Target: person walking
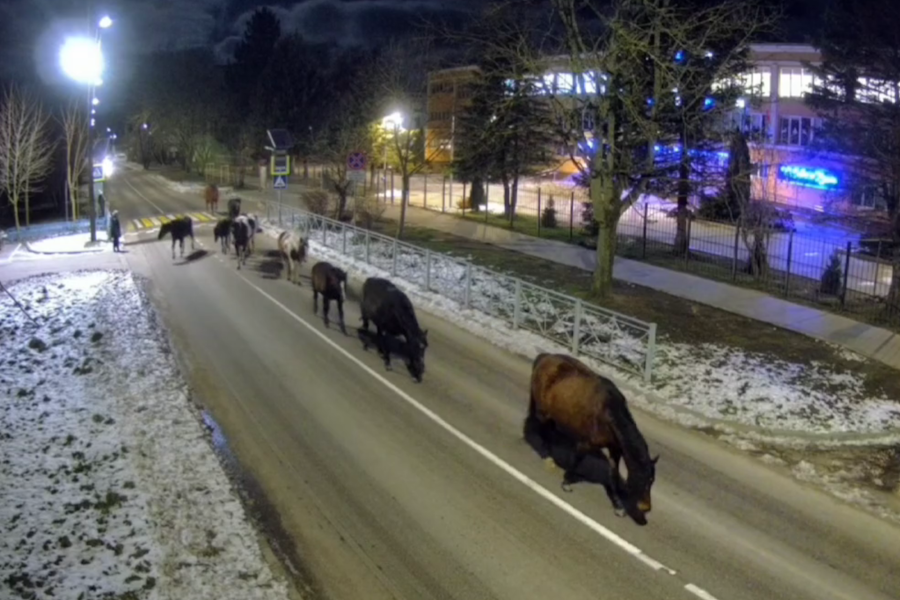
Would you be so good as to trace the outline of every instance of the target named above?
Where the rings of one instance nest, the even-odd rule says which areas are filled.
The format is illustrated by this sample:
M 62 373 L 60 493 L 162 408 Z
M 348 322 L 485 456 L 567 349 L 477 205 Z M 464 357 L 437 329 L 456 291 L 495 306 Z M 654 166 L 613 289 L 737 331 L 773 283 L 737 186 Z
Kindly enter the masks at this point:
M 111 215 L 110 220 L 110 236 L 112 239 L 114 252 L 120 252 L 119 240 L 121 236 L 121 227 L 117 210 L 114 210 Z

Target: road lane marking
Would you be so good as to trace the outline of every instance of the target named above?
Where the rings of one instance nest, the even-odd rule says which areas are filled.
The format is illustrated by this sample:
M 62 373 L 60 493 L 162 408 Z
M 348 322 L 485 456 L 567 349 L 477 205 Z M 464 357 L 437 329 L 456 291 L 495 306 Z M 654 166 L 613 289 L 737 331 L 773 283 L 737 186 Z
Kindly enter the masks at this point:
M 167 223 L 171 220 L 168 216 L 164 215 L 162 216 L 160 216 L 159 219 L 163 224 Z
M 685 589 L 703 600 L 717 600 L 717 598 L 692 583 L 685 584 Z
M 153 227 L 153 222 L 148 218 L 145 217 L 140 219 L 140 220 L 142 224 L 145 228 L 149 228 Z
M 130 182 L 127 178 L 123 178 L 123 181 L 141 198 L 155 208 L 158 212 L 162 214 L 166 214 L 166 211 L 163 211 L 160 207 L 150 200 L 135 188 Z
M 415 399 L 339 345 L 304 319 L 293 312 L 278 300 L 260 288 L 236 271 L 231 271 L 248 285 L 296 321 L 396 394 L 402 399 L 471 449 L 543 498 L 593 531 L 655 570 L 662 570 L 674 576 L 676 571 L 651 558 L 639 548 L 594 520 L 584 513 L 561 499 L 532 479 L 459 430 L 436 413 Z

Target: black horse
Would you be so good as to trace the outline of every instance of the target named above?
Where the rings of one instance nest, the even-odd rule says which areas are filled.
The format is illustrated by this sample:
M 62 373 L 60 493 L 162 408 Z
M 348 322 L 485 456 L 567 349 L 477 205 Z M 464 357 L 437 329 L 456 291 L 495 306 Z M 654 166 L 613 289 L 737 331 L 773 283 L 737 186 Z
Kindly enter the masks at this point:
M 241 207 L 241 199 L 237 197 L 229 198 L 227 205 L 228 211 L 228 217 L 232 219 L 236 219 L 240 215 Z
M 420 329 L 412 304 L 406 294 L 399 289 L 389 280 L 381 278 L 369 278 L 364 282 L 361 309 L 363 327 L 361 333 L 368 334 L 370 319 L 376 326 L 376 341 L 378 350 L 384 360 L 386 369 L 391 370 L 390 351 L 387 336 L 403 336 L 405 340 L 405 347 L 409 372 L 417 382 L 421 382 L 425 370 L 424 357 L 425 351 L 428 346 L 427 332 Z M 365 351 L 369 346 L 367 335 L 362 335 Z
M 321 293 L 323 300 L 324 324 L 329 328 L 329 310 L 332 299 L 337 303 L 340 329 L 346 335 L 343 306 L 344 295 L 342 285 L 346 288 L 347 272 L 325 261 L 315 263 L 312 269 L 311 275 L 314 298 L 314 315 L 318 310 L 318 297 Z
M 214 237 L 215 241 L 221 241 L 221 248 L 223 253 L 227 253 L 229 249 L 233 220 L 228 217 L 217 220 L 214 230 Z
M 241 266 L 246 263 L 246 260 L 249 254 L 250 230 L 250 225 L 248 219 L 243 214 L 233 220 L 232 225 L 232 230 L 234 243 L 237 259 L 237 269 L 240 270 Z
M 191 239 L 191 249 L 194 250 L 195 244 L 193 229 L 193 223 L 190 217 L 186 216 L 181 216 L 162 224 L 157 239 L 162 240 L 167 234 L 171 234 L 172 238 L 172 258 L 175 259 L 175 245 L 177 241 L 180 245 L 181 257 L 184 257 L 184 239 L 189 236 Z

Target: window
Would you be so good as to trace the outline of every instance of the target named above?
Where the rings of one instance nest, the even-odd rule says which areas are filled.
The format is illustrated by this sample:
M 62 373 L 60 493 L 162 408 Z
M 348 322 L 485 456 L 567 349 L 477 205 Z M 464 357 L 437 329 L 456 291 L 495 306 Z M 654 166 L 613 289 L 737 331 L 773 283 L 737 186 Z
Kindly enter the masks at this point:
M 761 67 L 741 76 L 741 84 L 748 94 L 765 98 L 771 97 L 771 70 L 767 67 Z
M 898 92 L 898 83 L 874 78 L 861 77 L 857 79 L 857 85 L 856 96 L 859 101 L 871 103 L 896 103 Z
M 571 73 L 557 73 L 557 89 L 560 94 L 572 94 L 575 90 L 575 76 Z
M 431 84 L 431 94 L 436 94 L 453 93 L 453 85 L 448 82 L 437 82 Z
M 811 142 L 814 136 L 814 129 L 817 125 L 818 120 L 806 117 L 782 117 L 780 120 L 778 143 L 782 145 L 801 146 L 808 146 Z
M 432 122 L 442 122 L 451 121 L 452 117 L 452 113 L 448 111 L 441 111 L 437 112 L 431 112 L 428 119 Z
M 779 96 L 785 98 L 801 98 L 807 93 L 811 91 L 814 83 L 819 83 L 817 79 L 809 69 L 797 67 L 784 67 L 780 69 L 779 86 Z

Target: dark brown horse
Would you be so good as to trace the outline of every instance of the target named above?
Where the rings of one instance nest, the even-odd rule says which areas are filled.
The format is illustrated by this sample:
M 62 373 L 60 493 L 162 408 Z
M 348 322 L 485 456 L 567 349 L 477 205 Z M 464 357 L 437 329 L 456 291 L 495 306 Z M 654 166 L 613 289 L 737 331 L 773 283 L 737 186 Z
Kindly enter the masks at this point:
M 587 455 L 601 457 L 610 464 L 610 483 L 604 486 L 619 516 L 624 516 L 622 500 L 628 513 L 641 525 L 647 524 L 645 514 L 651 511 L 651 488 L 655 480 L 655 466 L 659 457 L 651 458 L 647 443 L 639 431 L 628 408 L 626 399 L 613 382 L 596 373 L 576 358 L 567 355 L 540 353 L 533 362 L 528 419 L 538 422 L 545 449 L 553 435 L 559 435 L 575 443 L 575 457 L 573 463 L 565 472 L 563 486 L 564 491 L 571 491 L 569 487 L 577 478 L 576 471 Z M 619 470 L 619 462 L 623 457 L 628 471 L 628 482 L 623 482 Z M 602 453 L 603 447 L 609 451 L 609 458 Z
M 329 310 L 332 299 L 337 303 L 340 329 L 346 335 L 343 306 L 344 296 L 344 290 L 346 286 L 347 272 L 325 261 L 319 261 L 313 267 L 311 273 L 314 301 L 314 315 L 318 310 L 318 297 L 321 293 L 323 300 L 324 325 L 329 328 Z

